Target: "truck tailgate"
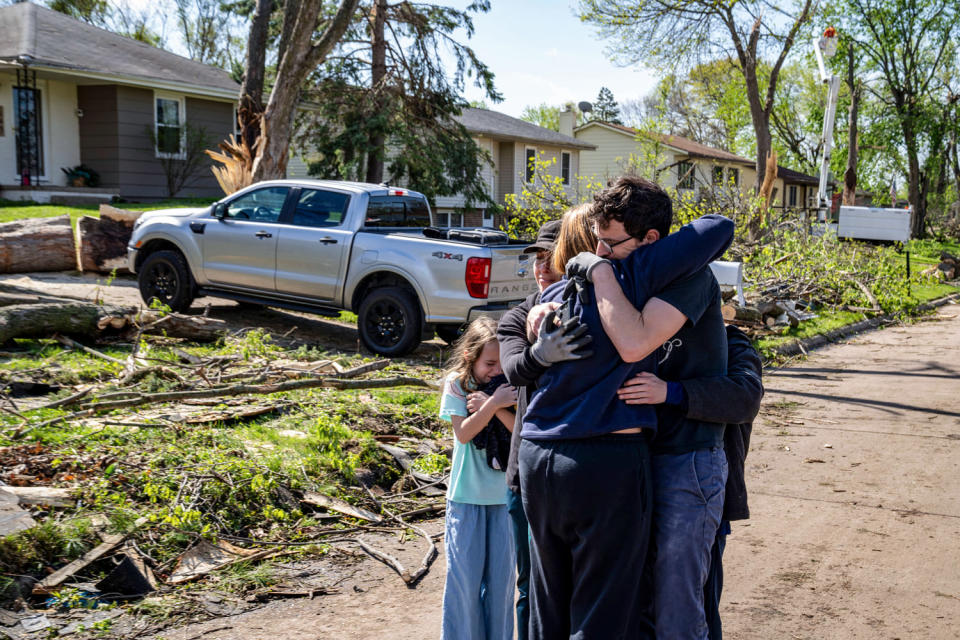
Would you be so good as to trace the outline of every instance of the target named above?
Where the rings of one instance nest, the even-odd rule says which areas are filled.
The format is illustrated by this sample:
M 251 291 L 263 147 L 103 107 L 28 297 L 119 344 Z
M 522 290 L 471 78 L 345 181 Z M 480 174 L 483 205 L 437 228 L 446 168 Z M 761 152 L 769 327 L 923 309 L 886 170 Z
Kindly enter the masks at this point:
M 538 290 L 533 275 L 533 265 L 535 253 L 523 254 L 523 245 L 502 245 L 490 247 L 492 254 L 492 266 L 488 300 L 492 302 L 501 302 L 521 300 Z

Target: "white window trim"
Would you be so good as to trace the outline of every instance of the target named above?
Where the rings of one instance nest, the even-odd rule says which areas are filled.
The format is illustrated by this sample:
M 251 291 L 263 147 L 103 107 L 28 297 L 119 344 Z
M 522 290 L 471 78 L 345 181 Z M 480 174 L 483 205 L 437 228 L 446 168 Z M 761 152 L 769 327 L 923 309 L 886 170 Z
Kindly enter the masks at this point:
M 677 164 L 677 174 L 676 178 L 677 190 L 692 191 L 696 189 L 696 182 L 697 166 L 695 161 L 691 158 L 679 161 Z M 689 164 L 691 168 L 681 174 L 680 169 L 683 164 Z M 684 179 L 689 180 L 692 184 L 689 186 L 683 186 L 682 183 Z
M 572 166 L 572 151 L 561 149 L 560 154 L 559 171 L 561 182 L 564 186 L 569 186 L 572 182 L 573 175 Z M 568 177 L 566 182 L 563 182 L 563 157 L 565 153 L 568 158 Z
M 156 158 L 173 159 L 185 159 L 186 155 L 186 120 L 185 97 L 181 94 L 176 94 L 155 90 L 152 105 L 152 115 L 154 126 L 154 149 Z M 158 148 L 159 138 L 159 128 L 157 120 L 157 105 L 156 103 L 158 99 L 174 100 L 178 102 L 178 111 L 181 117 L 180 127 L 181 131 L 180 136 L 180 142 L 181 152 L 176 154 L 172 153 L 161 152 Z
M 536 175 L 536 170 L 534 169 L 531 180 L 527 181 L 527 174 L 529 162 L 528 159 L 528 151 L 533 151 L 535 161 L 539 161 L 539 153 L 536 147 L 525 146 L 523 155 L 524 163 L 523 182 L 526 184 L 531 185 L 535 183 Z

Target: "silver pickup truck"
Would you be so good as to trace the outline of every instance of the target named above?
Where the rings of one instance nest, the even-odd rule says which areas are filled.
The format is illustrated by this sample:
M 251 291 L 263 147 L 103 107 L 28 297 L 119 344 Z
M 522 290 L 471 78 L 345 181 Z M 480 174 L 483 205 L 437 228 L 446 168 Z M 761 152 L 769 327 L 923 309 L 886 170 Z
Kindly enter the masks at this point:
M 137 275 L 142 298 L 149 304 L 155 299 L 177 311 L 187 310 L 196 296 L 214 296 L 249 303 L 337 316 L 343 308 L 357 313 L 360 339 L 372 352 L 390 356 L 407 354 L 436 332 L 449 342 L 463 324 L 480 315 L 498 315 L 536 290 L 529 254 L 522 254 L 523 245 L 491 229 L 440 229 L 430 226 L 431 214 L 426 198 L 417 192 L 388 186 L 336 181 L 280 180 L 255 184 L 207 208 L 163 210 L 146 213 L 137 220 L 128 248 L 129 269 Z

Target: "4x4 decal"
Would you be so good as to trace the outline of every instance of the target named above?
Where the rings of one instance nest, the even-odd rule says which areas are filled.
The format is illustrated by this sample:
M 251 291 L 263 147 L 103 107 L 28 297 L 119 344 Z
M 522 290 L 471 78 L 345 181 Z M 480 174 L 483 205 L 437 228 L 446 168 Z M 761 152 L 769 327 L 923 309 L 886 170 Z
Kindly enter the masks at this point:
M 435 258 L 441 259 L 463 261 L 463 254 L 455 254 L 438 251 L 431 254 Z

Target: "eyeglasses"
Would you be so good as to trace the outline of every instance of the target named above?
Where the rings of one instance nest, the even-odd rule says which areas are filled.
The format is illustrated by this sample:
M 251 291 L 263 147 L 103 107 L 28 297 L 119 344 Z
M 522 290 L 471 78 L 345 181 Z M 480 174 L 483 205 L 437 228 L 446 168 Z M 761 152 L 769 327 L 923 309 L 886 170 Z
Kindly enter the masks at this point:
M 602 239 L 598 239 L 598 245 L 603 248 L 608 252 L 613 253 L 613 248 L 630 240 L 634 239 L 633 236 L 629 236 L 621 240 L 611 243 Z

